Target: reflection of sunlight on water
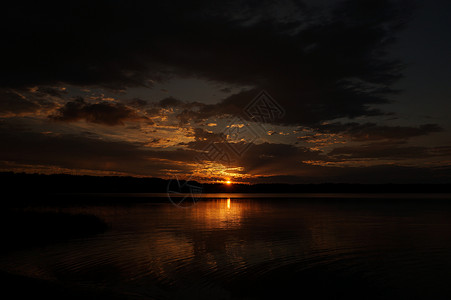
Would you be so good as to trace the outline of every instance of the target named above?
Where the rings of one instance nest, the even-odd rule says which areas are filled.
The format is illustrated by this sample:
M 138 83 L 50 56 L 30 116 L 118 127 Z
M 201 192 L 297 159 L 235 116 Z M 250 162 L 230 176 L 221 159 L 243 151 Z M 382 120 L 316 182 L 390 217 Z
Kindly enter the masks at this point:
M 191 218 L 197 221 L 199 226 L 207 230 L 239 228 L 244 214 L 250 207 L 248 202 L 244 201 L 236 201 L 231 206 L 231 197 L 226 199 L 223 199 L 201 202 L 193 208 Z

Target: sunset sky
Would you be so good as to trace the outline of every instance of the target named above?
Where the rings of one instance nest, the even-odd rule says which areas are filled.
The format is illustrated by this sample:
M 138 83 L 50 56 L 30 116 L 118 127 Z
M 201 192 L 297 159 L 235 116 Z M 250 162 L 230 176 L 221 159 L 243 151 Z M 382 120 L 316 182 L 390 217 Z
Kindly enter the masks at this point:
M 124 175 L 169 178 L 191 178 L 202 181 L 314 183 L 321 182 L 401 183 L 434 182 L 451 182 L 451 38 L 451 2 L 443 0 L 427 1 L 339 0 L 303 1 L 109 1 L 12 1 L 2 6 L 2 41 L 0 101 L 0 171 L 102 175 Z M 275 110 L 259 120 L 262 97 Z

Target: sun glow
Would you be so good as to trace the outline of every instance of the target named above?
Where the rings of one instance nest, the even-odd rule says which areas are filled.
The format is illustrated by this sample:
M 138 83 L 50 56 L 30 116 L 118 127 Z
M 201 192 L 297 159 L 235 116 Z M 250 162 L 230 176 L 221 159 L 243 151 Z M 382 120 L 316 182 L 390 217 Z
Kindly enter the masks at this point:
M 229 180 L 228 179 L 225 183 L 228 185 L 231 185 L 233 183 Z
M 204 161 L 202 164 L 196 163 L 189 165 L 193 171 L 193 178 L 199 181 L 208 182 L 212 182 L 225 184 L 227 180 L 240 179 L 239 181 L 242 182 L 246 179 L 254 177 L 253 175 L 244 173 L 243 167 L 236 166 L 234 167 L 225 166 L 219 163 Z M 233 183 L 233 181 L 230 182 Z

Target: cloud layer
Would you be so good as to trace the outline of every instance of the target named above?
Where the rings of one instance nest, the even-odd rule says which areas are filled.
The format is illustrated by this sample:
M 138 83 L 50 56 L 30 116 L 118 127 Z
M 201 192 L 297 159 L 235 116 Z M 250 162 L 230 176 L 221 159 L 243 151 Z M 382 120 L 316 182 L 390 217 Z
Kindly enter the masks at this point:
M 105 86 L 116 90 L 134 86 L 151 86 L 153 82 L 176 76 L 193 76 L 230 84 L 254 86 L 254 93 L 246 92 L 232 95 L 214 107 L 205 108 L 205 114 L 230 113 L 242 109 L 243 104 L 249 102 L 255 92 L 265 89 L 287 110 L 286 118 L 278 121 L 287 124 L 310 124 L 341 117 L 353 117 L 384 114 L 371 106 L 388 102 L 386 96 L 392 92 L 390 87 L 401 75 L 400 71 L 401 63 L 387 56 L 387 48 L 394 40 L 397 29 L 405 22 L 407 8 L 403 2 L 383 0 L 358 1 L 350 0 L 338 4 L 327 11 L 311 10 L 300 1 L 286 1 L 276 6 L 270 1 L 249 2 L 231 1 L 213 4 L 208 1 L 198 1 L 195 6 L 184 1 L 130 3 L 126 1 L 81 1 L 55 4 L 44 2 L 8 2 L 2 28 L 6 28 L 3 37 L 6 54 L 2 56 L 1 85 L 11 87 L 64 83 L 85 86 Z
M 339 181 L 393 182 L 449 179 L 450 144 L 428 144 L 427 139 L 446 133 L 444 126 L 430 122 L 384 122 L 395 115 L 383 109 L 399 91 L 393 87 L 403 75 L 403 62 L 390 54 L 390 48 L 411 15 L 411 2 L 401 0 L 359 0 L 327 1 L 324 7 L 309 5 L 301 1 L 225 1 L 220 3 L 208 1 L 83 1 L 49 2 L 17 1 L 5 3 L 1 23 L 4 55 L 0 57 L 0 168 L 9 169 L 85 170 L 91 172 L 167 177 L 194 173 L 206 180 L 237 176 L 236 181 L 263 182 L 267 181 L 306 182 Z M 186 98 L 172 95 L 155 98 L 155 89 L 165 90 L 174 80 L 197 79 L 215 86 L 216 98 L 205 102 L 198 101 L 187 92 Z M 246 108 L 264 89 L 283 113 L 263 124 L 257 124 Z M 250 123 L 259 130 L 255 137 L 231 138 L 232 128 L 246 130 Z M 235 152 L 227 163 L 209 153 L 213 149 Z

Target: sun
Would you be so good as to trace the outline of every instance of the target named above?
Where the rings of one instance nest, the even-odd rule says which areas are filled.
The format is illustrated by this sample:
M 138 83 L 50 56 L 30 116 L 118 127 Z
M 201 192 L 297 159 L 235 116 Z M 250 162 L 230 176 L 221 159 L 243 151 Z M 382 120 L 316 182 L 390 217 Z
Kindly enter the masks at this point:
M 231 185 L 233 183 L 229 180 L 228 180 L 224 182 L 228 185 Z

